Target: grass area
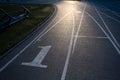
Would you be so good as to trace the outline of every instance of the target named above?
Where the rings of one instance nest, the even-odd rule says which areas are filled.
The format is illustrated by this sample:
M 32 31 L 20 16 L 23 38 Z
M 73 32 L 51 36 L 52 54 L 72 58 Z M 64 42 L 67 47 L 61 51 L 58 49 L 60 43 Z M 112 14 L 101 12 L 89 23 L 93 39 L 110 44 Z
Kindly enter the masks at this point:
M 25 5 L 30 11 L 29 17 L 26 19 L 13 25 L 9 27 L 3 31 L 0 31 L 0 56 L 1 56 L 8 50 L 14 46 L 19 42 L 22 40 L 32 32 L 38 28 L 43 22 L 45 22 L 46 19 L 50 17 L 50 16 L 54 11 L 54 7 L 51 5 L 47 5 L 48 4 L 44 5 Z M 1 7 L 11 14 L 13 16 L 17 15 L 18 13 L 19 11 L 20 13 L 20 7 L 21 9 L 20 5 L 15 5 L 9 4 L 11 5 L 1 4 L 0 7 Z M 0 17 L 2 16 L 1 14 Z

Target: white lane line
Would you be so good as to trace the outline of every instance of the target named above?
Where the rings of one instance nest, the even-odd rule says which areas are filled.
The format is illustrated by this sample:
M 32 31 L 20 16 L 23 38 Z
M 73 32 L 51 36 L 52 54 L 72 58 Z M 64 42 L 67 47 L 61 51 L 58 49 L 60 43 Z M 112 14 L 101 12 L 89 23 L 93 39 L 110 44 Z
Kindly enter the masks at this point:
M 114 11 L 104 6 L 103 7 L 103 8 L 109 11 L 115 15 L 119 17 L 120 17 L 120 15 Z
M 33 45 L 37 43 L 35 42 L 40 42 L 41 40 L 42 39 L 38 39 L 32 43 L 34 44 Z
M 71 10 L 63 17 L 51 27 L 44 33 L 38 38 L 40 39 L 47 33 L 60 22 L 73 11 Z
M 95 9 L 98 15 L 102 21 L 108 31 L 116 44 L 120 49 L 120 46 L 118 42 L 115 38 L 111 31 L 110 30 L 108 26 L 105 22 L 103 18 L 95 6 Z
M 69 62 L 70 56 L 72 49 L 73 42 L 74 36 L 73 38 L 74 34 L 74 20 L 73 22 L 73 27 L 71 37 L 69 46 L 67 55 L 64 67 L 63 72 L 61 78 L 61 80 L 65 80 L 67 71 L 68 66 Z M 73 21 L 74 19 L 73 13 L 72 12 Z
M 78 36 L 79 34 L 80 29 L 82 24 L 82 22 L 84 15 L 87 3 L 86 3 L 84 8 L 82 14 L 80 21 L 79 26 L 75 35 Z M 74 40 L 73 45 L 73 49 L 72 54 L 74 51 L 76 46 L 77 38 L 78 40 L 77 36 Z
M 120 23 L 120 20 L 114 18 L 100 11 L 100 13 L 113 20 L 119 23 Z
M 102 39 L 108 39 L 108 37 L 104 37 L 92 36 L 78 36 L 74 35 L 74 37 L 83 38 L 91 38 Z
M 63 72 L 61 78 L 61 80 L 65 80 L 67 72 L 69 62 L 70 56 L 73 50 L 73 44 L 75 46 L 76 45 L 77 37 L 74 39 L 74 29 L 75 25 L 74 14 L 72 12 L 73 22 L 73 27 L 71 37 L 69 46 L 67 56 L 64 67 Z M 82 22 L 83 17 L 86 6 L 86 3 L 82 13 L 82 19 L 81 17 L 79 28 Z M 78 33 L 80 29 L 80 27 L 76 34 L 78 35 Z M 75 48 L 75 47 L 74 46 L 74 48 Z
M 119 54 L 120 54 L 120 50 L 118 48 L 112 40 L 107 33 L 102 27 L 95 19 L 94 17 L 87 12 L 85 13 L 88 14 L 88 15 L 100 28 L 108 38 L 118 53 Z
M 20 55 L 28 48 L 31 44 L 39 38 L 39 35 L 41 38 L 43 36 L 49 31 L 54 27 L 55 27 L 56 24 L 54 25 L 48 29 L 44 34 L 44 32 L 47 28 L 48 27 L 44 28 L 46 29 L 44 30 L 34 39 L 27 45 L 16 55 L 9 61 L 1 68 L 0 67 L 0 72 L 1 72 L 11 63 Z M 65 15 L 57 22 L 55 23 L 58 23 L 63 20 L 66 16 L 70 14 L 70 12 L 73 12 L 71 10 Z M 49 27 L 52 23 L 53 22 L 54 22 L 57 17 L 57 15 L 54 19 L 54 21 L 53 21 L 48 25 Z M 42 35 L 42 36 L 41 36 L 41 35 Z
M 47 65 L 43 65 L 42 62 L 50 49 L 52 46 L 44 46 L 42 47 L 40 46 L 42 49 L 39 53 L 34 59 L 32 62 L 25 62 L 21 63 L 21 65 L 30 66 L 43 68 L 47 68 Z

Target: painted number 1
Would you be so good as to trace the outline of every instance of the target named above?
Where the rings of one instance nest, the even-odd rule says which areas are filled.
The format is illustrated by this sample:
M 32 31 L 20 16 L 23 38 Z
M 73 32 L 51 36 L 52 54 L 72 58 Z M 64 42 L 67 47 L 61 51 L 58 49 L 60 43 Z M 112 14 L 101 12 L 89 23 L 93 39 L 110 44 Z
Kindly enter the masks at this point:
M 42 48 L 42 49 L 38 54 L 33 60 L 32 62 L 23 62 L 22 65 L 30 66 L 43 68 L 47 68 L 47 65 L 42 65 L 42 62 L 47 54 L 51 47 L 52 46 L 45 46 L 40 48 Z

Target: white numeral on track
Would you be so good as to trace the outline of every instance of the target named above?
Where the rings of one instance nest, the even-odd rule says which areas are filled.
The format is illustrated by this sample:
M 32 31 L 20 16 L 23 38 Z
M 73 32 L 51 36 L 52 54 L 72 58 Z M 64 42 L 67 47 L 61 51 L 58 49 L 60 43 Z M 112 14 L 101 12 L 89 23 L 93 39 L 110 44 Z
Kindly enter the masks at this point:
M 41 64 L 48 52 L 50 50 L 51 46 L 45 46 L 40 48 L 42 48 L 42 49 L 38 54 L 33 60 L 32 62 L 23 62 L 22 65 L 30 66 L 43 68 L 47 68 L 47 65 L 43 65 Z

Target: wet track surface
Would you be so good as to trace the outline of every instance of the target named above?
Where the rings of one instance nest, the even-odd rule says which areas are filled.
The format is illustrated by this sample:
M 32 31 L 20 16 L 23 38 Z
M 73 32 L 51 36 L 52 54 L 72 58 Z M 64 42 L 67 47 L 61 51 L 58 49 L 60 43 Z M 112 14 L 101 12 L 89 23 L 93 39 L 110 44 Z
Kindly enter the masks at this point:
M 54 2 L 54 6 L 55 4 L 57 6 L 57 10 L 56 14 L 53 19 L 46 24 L 42 30 L 38 31 L 32 36 L 25 41 L 20 45 L 10 52 L 10 55 L 7 56 L 0 61 L 0 80 L 120 80 L 120 5 L 120 1 L 115 0 L 113 1 L 95 0 L 73 1 L 57 1 L 57 0 L 50 2 L 48 0 L 44 0 L 43 3 L 50 3 Z M 35 3 L 35 0 L 30 3 Z M 42 0 L 37 2 L 42 3 Z

